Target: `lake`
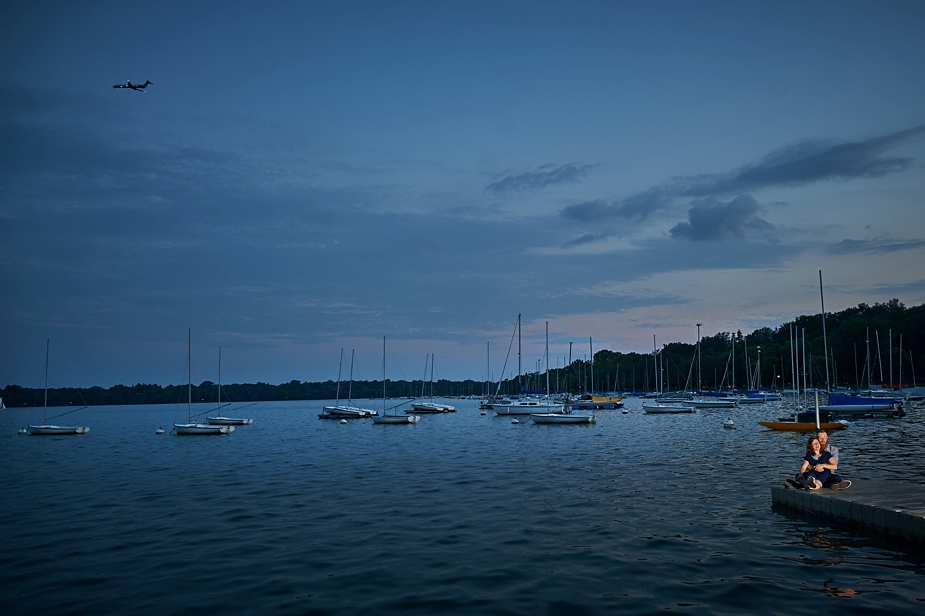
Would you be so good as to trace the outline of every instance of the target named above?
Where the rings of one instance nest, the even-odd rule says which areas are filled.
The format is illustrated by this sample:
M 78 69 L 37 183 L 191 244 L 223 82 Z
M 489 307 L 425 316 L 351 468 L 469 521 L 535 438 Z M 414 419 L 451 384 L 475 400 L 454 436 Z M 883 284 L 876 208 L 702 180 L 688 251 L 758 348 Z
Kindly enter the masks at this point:
M 325 401 L 262 403 L 238 412 L 256 421 L 222 437 L 179 437 L 170 433 L 171 423 L 186 421 L 186 405 L 89 407 L 60 421 L 92 427 L 88 435 L 59 437 L 18 436 L 18 428 L 41 421 L 41 408 L 0 411 L 2 549 L 0 553 L 0 612 L 7 614 L 135 613 L 140 614 L 579 614 L 677 612 L 694 614 L 767 613 L 867 613 L 920 614 L 925 612 L 925 554 L 910 545 L 772 509 L 769 489 L 797 471 L 807 437 L 766 431 L 756 421 L 779 416 L 776 404 L 666 416 L 644 415 L 639 400 L 627 399 L 627 412 L 601 411 L 594 425 L 536 425 L 479 413 L 476 401 L 454 400 L 458 413 L 423 417 L 417 425 L 375 425 L 368 419 L 343 424 L 316 418 Z M 841 449 L 841 474 L 849 479 L 925 481 L 925 410 L 915 406 L 903 420 L 859 420 L 831 438 Z M 735 430 L 722 428 L 727 415 L 735 418 Z M 359 404 L 381 410 L 381 400 Z

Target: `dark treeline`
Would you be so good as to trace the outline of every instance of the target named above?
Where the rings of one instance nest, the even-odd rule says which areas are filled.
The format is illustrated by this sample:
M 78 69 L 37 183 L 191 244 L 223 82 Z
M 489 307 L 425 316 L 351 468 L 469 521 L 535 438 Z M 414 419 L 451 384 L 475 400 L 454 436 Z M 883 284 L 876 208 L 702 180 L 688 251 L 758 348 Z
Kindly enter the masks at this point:
M 834 386 L 866 386 L 869 377 L 873 386 L 890 385 L 890 360 L 894 385 L 925 382 L 925 304 L 907 308 L 895 298 L 887 303 L 865 304 L 826 316 L 826 329 L 830 359 L 830 379 Z M 760 382 L 763 387 L 792 387 L 791 330 L 800 333 L 800 358 L 804 328 L 806 337 L 807 381 L 810 387 L 824 387 L 826 379 L 822 317 L 818 314 L 801 316 L 774 329 L 764 327 L 749 334 L 723 332 L 701 338 L 702 388 L 731 387 L 733 368 L 731 353 L 735 341 L 735 387 L 744 388 L 756 382 L 755 371 L 760 346 L 761 359 Z M 550 374 L 551 387 L 572 392 L 654 390 L 656 374 L 652 354 L 626 353 L 602 350 L 594 353 L 592 385 L 590 361 L 579 360 Z M 138 384 L 129 386 L 48 389 L 48 406 L 129 404 L 186 403 L 187 385 Z M 263 383 L 222 385 L 222 399 L 233 402 L 334 399 L 337 382 L 302 382 L 295 380 L 277 385 Z M 661 347 L 665 390 L 697 386 L 696 344 L 673 342 Z M 434 396 L 480 395 L 498 390 L 498 384 L 473 381 L 451 381 L 443 379 L 434 383 Z M 43 390 L 7 385 L 0 393 L 6 406 L 43 406 Z M 391 397 L 420 395 L 423 382 L 387 380 L 387 394 Z M 382 381 L 358 381 L 352 384 L 353 399 L 381 398 Z M 209 380 L 191 388 L 193 402 L 216 402 L 219 388 Z M 545 375 L 535 372 L 523 375 L 522 382 L 528 388 L 545 388 Z M 503 380 L 500 390 L 504 395 L 517 392 L 517 378 Z M 347 399 L 349 384 L 341 382 L 340 398 Z M 866 361 L 868 328 L 870 337 L 870 366 Z M 902 384 L 900 380 L 900 341 L 902 345 Z M 430 384 L 426 383 L 425 394 L 430 395 Z
M 48 406 L 60 406 L 130 404 L 161 404 L 186 403 L 189 395 L 187 385 L 137 384 L 133 386 L 117 385 L 107 388 L 97 386 L 88 388 L 48 388 Z M 259 382 L 255 384 L 223 384 L 221 390 L 222 401 L 235 403 L 258 401 L 306 400 L 321 400 L 334 399 L 338 393 L 336 381 L 316 382 L 293 381 L 276 385 Z M 0 391 L 6 407 L 43 406 L 44 390 L 10 385 Z M 350 394 L 353 399 L 382 398 L 382 381 L 353 381 L 352 386 L 346 382 L 340 383 L 340 400 L 346 400 Z M 456 382 L 442 380 L 434 382 L 434 396 L 479 395 L 484 389 L 484 384 L 471 381 Z M 420 381 L 415 382 L 387 380 L 386 389 L 388 397 L 411 396 L 415 392 L 420 395 L 422 385 Z M 191 386 L 192 402 L 218 402 L 218 386 L 210 381 Z M 430 383 L 426 384 L 426 394 L 430 396 Z
M 918 384 L 925 380 L 925 304 L 907 309 L 897 298 L 885 303 L 863 304 L 835 313 L 826 313 L 825 324 L 829 355 L 830 382 L 833 386 L 866 387 L 870 371 L 870 382 L 874 387 L 891 385 L 890 368 L 892 361 L 892 384 L 912 386 L 914 376 Z M 774 329 L 762 328 L 748 334 L 723 332 L 701 338 L 701 380 L 704 390 L 731 386 L 733 369 L 731 354 L 735 340 L 735 387 L 744 388 L 756 384 L 755 371 L 760 346 L 761 361 L 760 384 L 765 387 L 792 388 L 791 332 L 800 334 L 798 361 L 802 362 L 803 332 L 805 328 L 806 373 L 808 387 L 825 387 L 826 375 L 822 315 L 801 316 Z M 594 390 L 654 390 L 656 376 L 652 354 L 624 353 L 602 350 L 594 354 Z M 696 344 L 675 342 L 662 346 L 665 389 L 697 388 Z M 573 384 L 568 387 L 573 391 L 587 391 L 590 386 L 590 362 L 578 361 L 560 375 L 560 383 L 567 373 Z M 866 363 L 868 329 L 869 333 L 870 365 Z M 802 384 L 802 367 L 797 381 Z

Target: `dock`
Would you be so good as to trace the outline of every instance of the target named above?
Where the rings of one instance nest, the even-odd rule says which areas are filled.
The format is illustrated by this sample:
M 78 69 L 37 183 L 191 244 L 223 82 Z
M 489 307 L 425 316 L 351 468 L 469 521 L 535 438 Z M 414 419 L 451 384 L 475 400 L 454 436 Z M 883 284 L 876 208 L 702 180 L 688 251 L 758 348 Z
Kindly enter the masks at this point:
M 780 486 L 771 487 L 773 503 L 825 520 L 851 525 L 867 531 L 902 538 L 925 546 L 925 485 L 910 482 L 892 481 L 868 481 L 856 481 L 849 489 L 837 491 L 825 488 L 813 492 Z

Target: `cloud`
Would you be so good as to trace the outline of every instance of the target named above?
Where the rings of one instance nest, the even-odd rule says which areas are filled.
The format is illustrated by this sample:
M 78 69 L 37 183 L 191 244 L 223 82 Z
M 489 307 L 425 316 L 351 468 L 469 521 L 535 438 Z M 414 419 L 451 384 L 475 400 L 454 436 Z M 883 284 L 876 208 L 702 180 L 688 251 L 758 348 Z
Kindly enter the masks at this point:
M 603 200 L 596 200 L 568 206 L 560 211 L 560 217 L 579 222 L 599 222 L 618 219 L 642 221 L 657 211 L 667 209 L 672 202 L 673 197 L 669 192 L 660 187 L 655 187 L 646 191 L 630 197 L 621 202 L 615 201 L 608 203 Z
M 539 190 L 551 185 L 577 183 L 586 177 L 588 172 L 597 166 L 593 164 L 578 165 L 573 163 L 557 166 L 549 164 L 541 166 L 535 171 L 516 174 L 508 173 L 499 179 L 486 186 L 485 190 L 500 194 L 505 192 Z
M 771 240 L 775 226 L 756 215 L 762 209 L 752 195 L 741 195 L 728 202 L 723 202 L 712 198 L 694 204 L 688 211 L 689 222 L 678 223 L 670 231 L 670 235 L 677 239 L 686 239 L 692 241 L 720 241 L 730 237 L 742 239 L 750 232 L 764 233 Z
M 579 246 L 603 240 L 613 236 L 615 232 L 604 232 L 602 233 L 592 233 L 586 234 L 565 243 L 562 247 L 565 248 L 570 248 Z
M 883 136 L 857 142 L 837 143 L 809 140 L 786 146 L 765 156 L 759 163 L 742 167 L 728 174 L 684 178 L 678 181 L 679 194 L 685 196 L 716 196 L 777 186 L 797 186 L 822 181 L 843 179 L 874 178 L 906 170 L 913 163 L 911 158 L 883 156 L 883 153 L 906 142 L 925 135 L 925 126 L 918 126 Z
M 925 246 L 925 239 L 907 240 L 897 240 L 884 236 L 879 238 L 860 240 L 846 239 L 830 247 L 828 251 L 831 254 L 843 254 L 876 253 L 882 254 L 920 248 Z
M 778 241 L 771 235 L 775 226 L 756 215 L 758 205 L 749 193 L 765 188 L 797 186 L 824 181 L 880 177 L 908 169 L 913 161 L 907 157 L 884 156 L 887 151 L 919 137 L 925 136 L 925 124 L 879 137 L 856 142 L 842 142 L 806 140 L 785 146 L 768 154 L 757 163 L 740 167 L 728 173 L 677 177 L 618 201 L 592 200 L 568 206 L 559 211 L 559 217 L 581 224 L 605 225 L 609 223 L 641 223 L 656 213 L 665 212 L 686 201 L 690 204 L 689 222 L 678 224 L 670 230 L 672 237 L 697 241 L 715 241 L 730 237 L 744 237 L 746 233 L 763 232 L 769 241 Z M 597 229 L 566 243 L 565 247 L 579 246 L 607 236 L 607 232 Z M 740 195 L 725 204 L 717 199 Z

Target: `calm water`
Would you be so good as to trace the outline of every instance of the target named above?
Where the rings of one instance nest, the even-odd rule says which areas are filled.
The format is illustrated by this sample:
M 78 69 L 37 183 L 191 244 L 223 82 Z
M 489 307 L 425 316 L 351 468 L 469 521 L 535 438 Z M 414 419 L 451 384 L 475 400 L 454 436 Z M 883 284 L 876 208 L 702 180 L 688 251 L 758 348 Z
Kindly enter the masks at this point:
M 703 410 L 688 416 L 644 416 L 636 399 L 627 401 L 628 414 L 603 410 L 593 426 L 540 426 L 479 414 L 476 402 L 456 401 L 457 414 L 424 417 L 414 426 L 379 426 L 365 420 L 344 424 L 316 419 L 323 402 L 267 403 L 240 413 L 256 420 L 227 437 L 155 436 L 155 429 L 186 418 L 186 409 L 173 406 L 98 407 L 76 413 L 70 423 L 92 426 L 89 435 L 64 437 L 17 436 L 17 428 L 41 419 L 41 411 L 9 410 L 0 413 L 2 548 L 0 552 L 0 612 L 7 614 L 67 613 L 220 614 L 383 614 L 392 613 L 543 614 L 650 613 L 664 609 L 686 613 L 925 613 L 925 556 L 903 544 L 771 510 L 770 488 L 797 470 L 805 437 L 767 432 L 754 422 L 779 414 L 772 404 L 735 410 L 736 431 L 721 428 L 728 412 Z M 901 455 L 903 474 L 925 483 L 925 410 L 917 408 L 904 420 L 858 421 L 832 440 L 842 448 L 842 474 L 851 479 L 883 477 L 883 457 Z

